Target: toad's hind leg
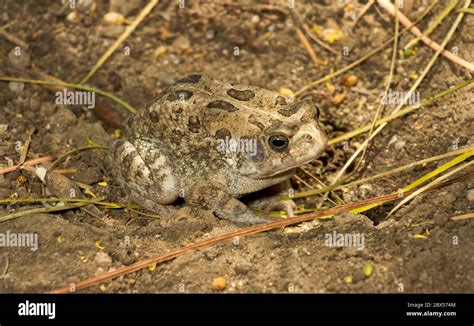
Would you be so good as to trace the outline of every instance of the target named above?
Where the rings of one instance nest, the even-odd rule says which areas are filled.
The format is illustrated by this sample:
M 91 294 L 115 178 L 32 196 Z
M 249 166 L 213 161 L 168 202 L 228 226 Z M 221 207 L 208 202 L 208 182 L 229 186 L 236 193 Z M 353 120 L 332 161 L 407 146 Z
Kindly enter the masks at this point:
M 108 169 L 122 188 L 130 197 L 132 201 L 154 212 L 164 214 L 176 209 L 173 206 L 169 205 L 175 201 L 179 195 L 179 186 L 170 163 L 166 155 L 162 150 L 156 141 L 140 139 L 139 141 L 134 141 L 135 145 L 128 141 L 120 140 L 115 140 L 110 146 L 107 158 Z

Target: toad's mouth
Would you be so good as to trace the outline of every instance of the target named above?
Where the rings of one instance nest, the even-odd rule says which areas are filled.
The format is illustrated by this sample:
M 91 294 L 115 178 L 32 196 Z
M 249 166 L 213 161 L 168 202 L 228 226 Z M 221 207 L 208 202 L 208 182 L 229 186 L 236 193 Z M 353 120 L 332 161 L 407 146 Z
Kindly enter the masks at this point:
M 240 173 L 244 176 L 258 179 L 277 178 L 290 177 L 294 174 L 294 170 L 298 167 L 308 163 L 316 159 L 318 157 L 312 157 L 303 161 L 293 162 L 281 169 L 275 169 L 270 172 L 261 171 L 257 172 L 244 172 Z
M 326 147 L 326 142 L 324 141 L 310 147 L 300 148 L 293 153 L 300 153 L 305 152 L 305 154 L 300 156 L 296 159 L 292 159 L 284 160 L 284 157 L 280 156 L 272 160 L 268 159 L 261 165 L 255 164 L 251 164 L 249 159 L 240 169 L 240 174 L 243 176 L 256 179 L 266 179 L 273 178 L 283 179 L 291 177 L 294 173 L 294 170 L 298 167 L 308 163 L 318 158 L 325 149 Z

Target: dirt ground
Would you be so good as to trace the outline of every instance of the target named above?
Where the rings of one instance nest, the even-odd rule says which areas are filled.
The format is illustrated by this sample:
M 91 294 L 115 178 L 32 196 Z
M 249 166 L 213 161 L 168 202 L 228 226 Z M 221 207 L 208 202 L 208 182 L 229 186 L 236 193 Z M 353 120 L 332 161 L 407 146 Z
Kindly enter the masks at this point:
M 473 212 L 474 180 L 468 179 L 420 196 L 386 219 L 394 204 L 388 204 L 361 215 L 345 213 L 328 220 L 317 220 L 283 230 L 267 232 L 212 246 L 87 289 L 82 292 L 123 293 L 163 292 L 213 292 L 213 279 L 223 276 L 228 282 L 223 292 L 261 293 L 292 292 L 340 293 L 353 292 L 474 292 L 474 220 L 470 219 L 452 221 L 450 217 Z M 271 2 L 240 1 L 228 6 L 224 0 L 218 3 L 190 1 L 181 9 L 176 1 L 161 1 L 118 50 L 88 82 L 118 96 L 137 108 L 142 107 L 168 84 L 191 73 L 204 72 L 215 78 L 233 80 L 273 90 L 287 88 L 294 91 L 350 63 L 386 41 L 394 32 L 393 18 L 374 4 L 353 28 L 355 19 L 366 1 L 295 1 L 295 9 L 310 28 L 333 32 L 334 39 L 324 41 L 340 54 L 336 55 L 310 41 L 321 64 L 316 67 L 296 36 L 293 20 L 286 7 L 282 10 L 264 5 Z M 177 214 L 151 219 L 123 209 L 100 209 L 115 222 L 105 224 L 79 210 L 47 214 L 32 214 L 0 223 L 0 232 L 32 233 L 38 235 L 39 248 L 0 247 L 0 292 L 46 292 L 205 239 L 242 228 L 227 221 L 216 219 L 211 213 L 184 206 Z M 6 31 L 30 45 L 19 58 L 13 55 L 16 45 L 0 35 L 0 76 L 30 77 L 35 69 L 69 82 L 79 82 L 144 6 L 144 1 L 77 1 L 77 12 L 58 1 L 37 0 L 23 1 L 5 0 L 0 3 L 0 27 L 10 23 Z M 89 140 L 105 146 L 116 136 L 114 125 L 85 106 L 56 105 L 54 92 L 37 85 L 0 82 L 0 169 L 17 163 L 21 156 L 15 145 L 28 140 L 28 130 L 33 130 L 27 160 L 48 155 L 60 156 L 69 150 L 87 145 Z M 471 85 L 390 123 L 374 140 L 354 178 L 358 179 L 459 148 L 473 146 L 474 90 Z M 388 47 L 348 72 L 304 93 L 318 103 L 330 139 L 370 123 L 374 116 L 389 72 L 392 49 Z M 106 174 L 102 151 L 90 150 L 72 156 L 57 168 L 74 170 L 64 176 L 91 186 L 94 192 L 108 201 L 128 203 L 126 196 Z M 448 160 L 442 160 L 336 192 L 348 203 L 397 191 Z M 327 184 L 366 138 L 361 136 L 329 146 L 322 157 L 304 167 Z M 466 70 L 440 56 L 418 89 L 422 100 L 472 77 Z M 40 180 L 27 170 L 0 175 L 0 198 L 42 198 L 49 195 Z M 398 54 L 392 88 L 398 91 L 407 91 L 435 51 L 419 43 L 413 56 Z M 469 62 L 474 60 L 474 15 L 466 15 L 447 47 Z M 334 233 L 364 235 L 362 251 L 353 246 L 327 247 L 326 236 Z M 0 216 L 17 211 L 44 207 L 45 204 L 0 204 Z M 457 13 L 453 13 L 429 36 L 441 44 Z M 106 25 L 102 17 L 111 10 L 123 12 L 127 20 L 124 25 Z M 407 15 L 411 20 L 416 20 L 427 7 L 428 1 L 415 0 Z M 422 30 L 449 2 L 441 1 L 419 26 Z M 104 102 L 125 117 L 130 114 L 112 100 L 97 96 L 95 100 Z M 348 75 L 357 75 L 357 85 L 348 88 L 340 81 Z M 314 195 L 297 202 L 313 208 L 321 199 Z M 316 182 L 299 169 L 298 175 L 312 186 Z M 294 180 L 296 192 L 307 190 L 305 185 Z M 398 41 L 404 45 L 413 38 L 406 33 Z M 370 276 L 363 275 L 367 263 L 374 268 Z M 395 108 L 388 105 L 382 114 L 386 115 Z M 337 104 L 339 93 L 346 96 Z M 287 1 L 272 1 L 276 6 Z

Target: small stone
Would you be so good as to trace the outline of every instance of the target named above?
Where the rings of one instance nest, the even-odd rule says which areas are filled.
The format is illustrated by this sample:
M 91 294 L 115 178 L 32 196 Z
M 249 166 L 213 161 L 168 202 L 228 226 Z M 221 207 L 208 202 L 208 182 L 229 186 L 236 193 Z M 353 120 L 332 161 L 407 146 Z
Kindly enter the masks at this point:
M 103 20 L 106 25 L 121 25 L 125 22 L 125 18 L 124 15 L 121 14 L 116 12 L 108 12 L 108 13 L 104 15 Z
M 102 251 L 97 253 L 93 261 L 100 265 L 111 265 L 112 263 L 112 259 L 106 252 Z
M 145 1 L 141 0 L 110 0 L 110 4 L 109 7 L 110 11 L 114 12 L 118 12 L 126 16 L 131 15 L 136 13 L 146 4 Z
M 333 97 L 332 96 L 331 102 L 333 105 L 337 106 L 341 103 L 342 103 L 345 98 L 345 94 L 341 93 L 342 94 L 338 94 Z
M 83 12 L 91 13 L 95 11 L 96 7 L 96 5 L 95 0 L 76 0 L 76 5 L 77 9 Z
M 254 24 L 258 24 L 260 21 L 260 17 L 257 15 L 253 15 L 251 19 L 251 22 Z
M 6 124 L 0 124 L 0 135 L 1 135 L 7 131 L 8 127 L 8 125 Z
M 66 16 L 66 20 L 72 23 L 79 23 L 81 19 L 81 16 L 79 12 L 77 11 L 72 11 Z
M 294 97 L 294 93 L 291 89 L 283 87 L 279 87 L 277 91 L 283 96 L 288 97 Z
M 238 274 L 243 275 L 247 275 L 251 268 L 251 265 L 246 263 L 240 263 L 242 264 L 238 264 L 234 267 L 234 271 Z
M 348 87 L 352 87 L 356 85 L 358 81 L 358 80 L 357 76 L 353 75 L 350 75 L 343 78 L 343 84 Z
M 227 284 L 227 279 L 224 277 L 218 277 L 214 279 L 212 283 L 212 289 L 216 291 L 222 291 L 226 288 Z
M 362 281 L 366 279 L 366 277 L 363 272 L 357 272 L 352 278 L 352 282 L 355 283 Z
M 191 47 L 191 43 L 188 37 L 184 36 L 178 36 L 173 42 L 173 47 L 180 50 L 187 50 Z
M 473 202 L 474 202 L 474 189 L 469 189 L 467 192 L 467 193 L 466 197 L 468 201 Z
M 406 141 L 397 141 L 396 143 L 395 141 L 394 147 L 396 150 L 400 150 L 401 149 L 406 145 Z
M 24 83 L 14 82 L 9 82 L 9 88 L 12 92 L 17 93 L 19 93 L 23 91 L 25 87 L 25 85 Z
M 210 40 L 214 39 L 215 35 L 215 30 L 210 29 L 208 30 L 207 30 L 205 35 L 206 39 Z

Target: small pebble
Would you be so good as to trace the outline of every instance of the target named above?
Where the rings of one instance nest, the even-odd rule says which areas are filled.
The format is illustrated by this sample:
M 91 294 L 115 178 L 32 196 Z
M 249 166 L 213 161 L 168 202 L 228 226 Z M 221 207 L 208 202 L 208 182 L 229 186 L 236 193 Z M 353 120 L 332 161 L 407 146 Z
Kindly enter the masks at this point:
M 474 189 L 470 189 L 467 191 L 467 195 L 466 197 L 468 201 L 473 202 L 474 202 Z M 1 131 L 0 133 L 1 135 Z
M 396 150 L 400 150 L 401 149 L 406 145 L 406 141 L 397 141 L 396 143 L 395 141 L 394 147 Z
M 212 283 L 212 289 L 216 291 L 222 291 L 226 288 L 227 284 L 227 279 L 224 277 L 218 277 L 214 279 Z
M 173 42 L 173 47 L 180 50 L 186 50 L 190 49 L 191 45 L 191 43 L 188 37 L 184 36 L 178 36 Z
M 124 15 L 121 14 L 116 12 L 110 12 L 106 14 L 105 14 L 103 18 L 104 23 L 107 25 L 122 25 L 125 21 L 125 19 Z
M 106 252 L 102 251 L 97 253 L 93 261 L 100 265 L 111 265 L 112 263 L 112 259 Z
M 66 20 L 73 23 L 79 23 L 81 19 L 81 16 L 79 12 L 77 11 L 72 11 L 66 16 Z
M 253 15 L 251 19 L 251 22 L 254 24 L 256 24 L 260 22 L 260 17 L 257 15 Z
M 249 270 L 250 272 L 251 267 L 250 265 L 245 263 L 240 263 L 242 264 L 238 264 L 234 267 L 234 271 L 238 274 L 243 275 L 248 274 Z
M 363 272 L 357 272 L 352 278 L 352 283 L 357 283 L 366 279 L 365 274 L 364 276 Z
M 19 93 L 23 91 L 25 87 L 25 85 L 24 83 L 14 82 L 9 82 L 9 88 L 12 92 Z
M 207 30 L 205 35 L 206 39 L 210 40 L 214 39 L 215 35 L 215 31 L 211 29 L 210 29 L 208 30 Z
M 356 85 L 358 81 L 358 80 L 357 76 L 353 75 L 346 76 L 348 77 L 343 78 L 343 84 L 348 87 L 351 87 Z
M 294 97 L 294 93 L 291 89 L 283 87 L 280 87 L 277 91 L 282 95 L 288 97 Z
M 339 94 L 335 95 L 331 100 L 331 103 L 336 106 L 340 104 L 344 100 L 346 95 L 344 94 Z

